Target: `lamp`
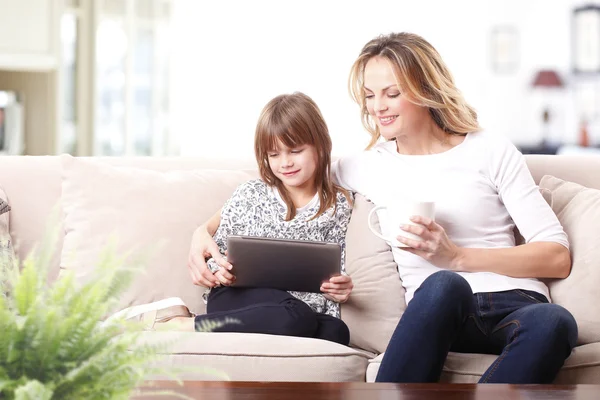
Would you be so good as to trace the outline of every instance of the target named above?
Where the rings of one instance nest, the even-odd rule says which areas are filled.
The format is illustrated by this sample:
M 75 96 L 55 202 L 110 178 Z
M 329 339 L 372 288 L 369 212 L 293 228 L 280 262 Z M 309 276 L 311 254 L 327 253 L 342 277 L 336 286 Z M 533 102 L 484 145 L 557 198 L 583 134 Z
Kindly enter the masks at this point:
M 532 84 L 533 88 L 540 88 L 546 90 L 550 90 L 559 89 L 563 87 L 563 83 L 560 77 L 556 71 L 552 70 L 542 70 L 538 71 Z M 550 111 L 550 107 L 546 105 L 543 110 L 542 117 L 544 126 L 544 130 L 542 138 L 542 145 L 547 145 L 549 134 L 549 127 L 551 115 Z

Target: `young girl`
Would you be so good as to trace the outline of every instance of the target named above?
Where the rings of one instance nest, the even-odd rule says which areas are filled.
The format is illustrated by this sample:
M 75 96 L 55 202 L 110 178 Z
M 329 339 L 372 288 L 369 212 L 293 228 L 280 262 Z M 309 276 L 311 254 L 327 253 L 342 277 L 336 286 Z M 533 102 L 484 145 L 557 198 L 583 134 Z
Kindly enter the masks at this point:
M 266 288 L 237 288 L 228 286 L 235 278 L 222 265 L 230 266 L 222 260 L 209 259 L 206 264 L 222 283 L 212 288 L 207 297 L 207 314 L 194 316 L 180 299 L 173 298 L 124 310 L 117 314 L 148 321 L 151 329 L 161 323 L 162 329 L 199 330 L 208 323 L 235 319 L 237 323 L 224 325 L 212 330 L 218 332 L 245 332 L 321 338 L 346 345 L 349 341 L 349 330 L 340 317 L 339 303 L 346 301 L 353 287 L 351 278 L 344 274 L 345 236 L 351 213 L 351 198 L 346 191 L 333 184 L 330 178 L 330 156 L 332 145 L 326 124 L 316 104 L 307 96 L 301 93 L 277 96 L 267 104 L 260 115 L 255 134 L 255 153 L 261 178 L 241 184 L 220 211 L 220 221 L 214 237 L 221 255 L 226 255 L 227 236 L 244 235 L 286 239 L 336 242 L 342 246 L 342 275 L 333 277 L 321 287 L 322 293 L 289 292 Z

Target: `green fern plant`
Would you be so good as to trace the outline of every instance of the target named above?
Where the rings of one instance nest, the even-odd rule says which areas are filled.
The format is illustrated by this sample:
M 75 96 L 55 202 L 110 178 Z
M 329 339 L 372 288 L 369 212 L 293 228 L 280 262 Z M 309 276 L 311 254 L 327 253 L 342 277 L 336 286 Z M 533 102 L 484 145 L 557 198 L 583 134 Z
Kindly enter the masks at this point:
M 15 399 L 127 399 L 149 374 L 166 373 L 153 366 L 164 350 L 164 345 L 142 343 L 138 327 L 121 320 L 101 323 L 102 319 L 111 313 L 119 297 L 134 279 L 135 269 L 123 268 L 123 258 L 116 257 L 111 249 L 105 251 L 98 265 L 96 278 L 84 284 L 77 284 L 73 275 L 67 275 L 51 284 L 47 284 L 47 273 L 56 240 L 54 233 L 49 240 L 44 241 L 39 251 L 34 252 L 20 265 L 14 260 L 0 256 L 1 278 L 0 313 L 0 398 Z

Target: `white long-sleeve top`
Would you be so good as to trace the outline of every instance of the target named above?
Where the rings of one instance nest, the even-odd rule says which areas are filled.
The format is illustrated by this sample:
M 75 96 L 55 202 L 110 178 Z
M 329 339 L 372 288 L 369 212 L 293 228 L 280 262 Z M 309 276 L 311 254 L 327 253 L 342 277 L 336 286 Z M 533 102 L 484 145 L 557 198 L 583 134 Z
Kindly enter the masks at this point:
M 556 216 L 541 195 L 526 165 L 524 157 L 507 138 L 486 132 L 468 133 L 462 143 L 445 152 L 431 155 L 402 155 L 397 152 L 395 141 L 379 143 L 370 150 L 337 160 L 332 167 L 333 177 L 339 184 L 368 198 L 376 205 L 388 206 L 405 197 L 420 200 L 435 201 L 435 219 L 445 230 L 449 238 L 459 247 L 476 248 L 498 248 L 515 246 L 514 229 L 516 225 L 526 242 L 557 242 L 569 248 L 567 236 Z M 536 279 L 516 278 L 490 272 L 460 272 L 470 285 L 474 293 L 503 291 L 515 289 L 533 290 L 550 298 L 546 284 Z M 441 269 L 418 256 L 393 247 L 392 251 L 406 292 L 406 303 L 411 300 L 416 290 L 428 276 Z M 377 212 L 380 219 L 386 218 L 384 212 Z

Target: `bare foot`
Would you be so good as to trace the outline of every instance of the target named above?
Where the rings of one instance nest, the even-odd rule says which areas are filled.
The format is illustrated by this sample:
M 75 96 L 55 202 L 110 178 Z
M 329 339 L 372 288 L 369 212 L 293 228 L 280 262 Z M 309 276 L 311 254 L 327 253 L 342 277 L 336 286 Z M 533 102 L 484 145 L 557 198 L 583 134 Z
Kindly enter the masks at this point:
M 159 322 L 155 324 L 155 330 L 160 331 L 176 331 L 195 332 L 195 321 L 194 317 L 175 317 L 165 322 Z

